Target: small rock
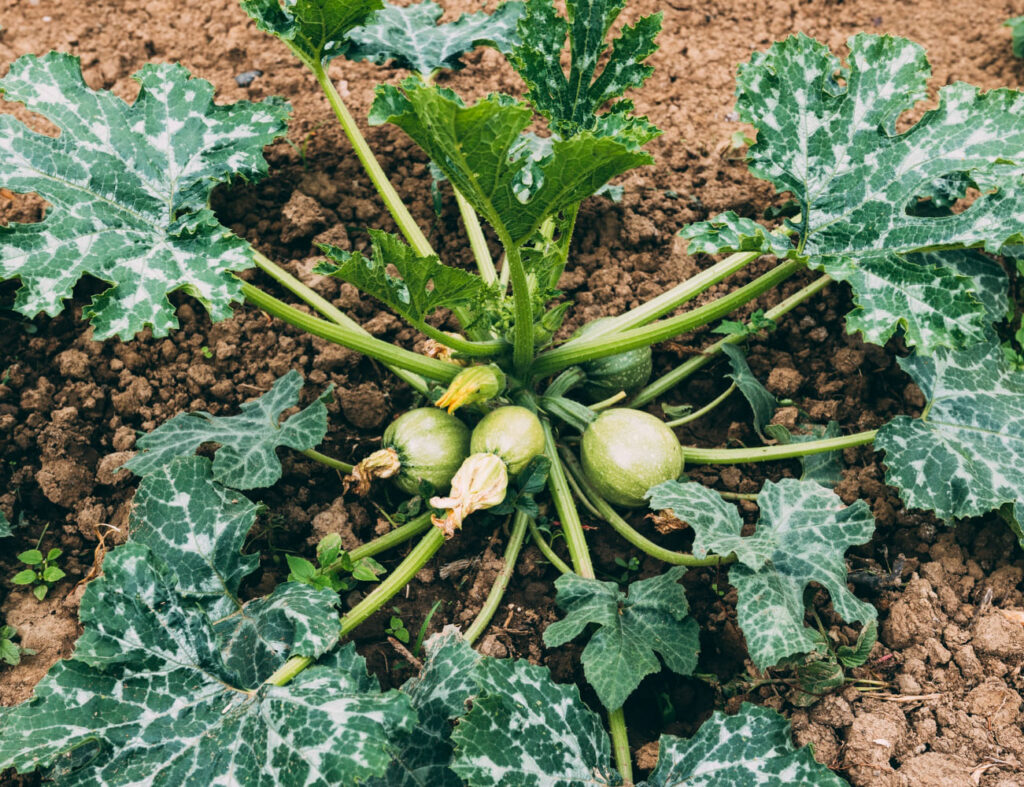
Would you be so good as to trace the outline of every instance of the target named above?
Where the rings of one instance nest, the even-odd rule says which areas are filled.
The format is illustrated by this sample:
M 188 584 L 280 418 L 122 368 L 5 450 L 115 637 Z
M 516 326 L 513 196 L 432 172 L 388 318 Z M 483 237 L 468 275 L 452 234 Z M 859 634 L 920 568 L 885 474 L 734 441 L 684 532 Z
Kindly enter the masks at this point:
M 799 390 L 802 385 L 804 380 L 803 376 L 795 369 L 787 367 L 775 367 L 770 374 L 766 386 L 768 390 L 778 396 L 789 397 L 793 395 Z
M 264 71 L 257 69 L 253 69 L 241 73 L 235 76 L 236 84 L 240 87 L 247 87 L 253 83 L 255 79 L 263 75 Z

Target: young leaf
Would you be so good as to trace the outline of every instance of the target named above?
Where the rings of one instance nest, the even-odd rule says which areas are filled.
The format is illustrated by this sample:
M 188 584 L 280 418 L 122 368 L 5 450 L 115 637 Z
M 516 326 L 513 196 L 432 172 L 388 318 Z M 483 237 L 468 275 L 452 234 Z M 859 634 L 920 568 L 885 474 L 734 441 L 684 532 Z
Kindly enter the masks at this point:
M 908 507 L 930 510 L 942 519 L 977 516 L 1022 499 L 1024 487 L 1024 373 L 1009 368 L 997 344 L 991 342 L 958 352 L 942 351 L 927 359 L 915 356 L 900 360 L 900 365 L 921 388 L 929 404 L 922 419 L 898 416 L 880 429 L 874 445 L 886 453 L 887 481 L 901 490 L 899 494 Z
M 410 729 L 416 719 L 406 697 L 369 689 L 361 659 L 349 659 L 363 675 L 328 667 L 313 667 L 285 687 L 245 685 L 223 659 L 214 627 L 204 612 L 176 591 L 177 577 L 146 546 L 130 542 L 107 555 L 103 575 L 87 586 L 79 612 L 85 630 L 70 660 L 58 662 L 36 688 L 35 699 L 16 707 L 0 721 L 0 768 L 16 767 L 22 773 L 53 764 L 71 752 L 76 769 L 65 781 L 94 784 L 161 783 L 167 784 L 278 783 L 321 785 L 352 783 L 383 772 L 390 758 L 385 740 L 392 731 Z
M 327 430 L 326 400 L 331 393 L 332 387 L 306 408 L 282 422 L 281 414 L 298 403 L 303 377 L 293 369 L 276 381 L 268 392 L 242 404 L 240 415 L 220 417 L 204 412 L 180 413 L 137 441 L 140 452 L 123 466 L 143 478 L 165 467 L 173 458 L 192 454 L 204 443 L 220 443 L 213 464 L 214 479 L 225 485 L 242 490 L 271 486 L 280 479 L 282 470 L 275 450 L 284 445 L 299 451 L 312 448 L 322 442 Z
M 372 241 L 371 257 L 367 258 L 358 252 L 350 252 L 325 244 L 320 247 L 330 260 L 317 264 L 314 272 L 346 281 L 379 300 L 414 324 L 419 323 L 438 308 L 449 308 L 478 302 L 485 295 L 486 287 L 480 277 L 466 271 L 444 265 L 436 256 L 422 257 L 396 236 L 380 230 L 370 229 L 369 233 Z M 401 278 L 393 276 L 387 272 L 390 265 L 395 267 Z
M 156 338 L 178 326 L 168 294 L 180 289 L 200 300 L 215 321 L 231 317 L 230 303 L 240 300 L 240 284 L 229 272 L 252 267 L 249 246 L 221 225 L 206 205 L 213 186 L 232 178 L 258 179 L 268 171 L 261 149 L 285 132 L 288 105 L 276 99 L 214 106 L 212 85 L 177 65 L 147 65 L 134 75 L 142 90 L 131 106 L 108 91 L 92 91 L 83 83 L 78 58 L 53 52 L 42 57 L 26 56 L 18 59 L 0 82 L 0 94 L 50 119 L 62 131 L 58 138 L 33 132 L 10 115 L 0 115 L 0 184 L 14 191 L 37 192 L 51 205 L 43 222 L 0 227 L 0 279 L 21 279 L 14 309 L 28 317 L 59 314 L 81 276 L 90 274 L 112 285 L 85 307 L 98 341 L 115 335 L 127 340 L 149 324 Z
M 600 718 L 583 703 L 575 686 L 554 683 L 547 668 L 532 665 L 524 661 L 485 659 L 472 671 L 477 688 L 470 712 L 461 719 L 452 735 L 456 750 L 451 769 L 473 787 L 570 787 L 577 785 L 619 785 L 621 781 L 609 765 L 610 753 L 609 739 Z
M 758 434 L 764 439 L 763 430 L 770 421 L 778 404 L 775 398 L 757 379 L 751 371 L 742 350 L 734 345 L 725 344 L 722 349 L 728 357 L 733 371 L 728 377 L 733 380 L 750 405 L 754 418 L 754 427 Z
M 241 0 L 241 7 L 256 23 L 258 28 L 278 38 L 286 44 L 298 58 L 315 71 L 335 57 L 344 53 L 344 46 L 350 31 L 366 22 L 372 13 L 384 7 L 382 0 L 288 0 L 283 4 L 278 0 Z
M 758 140 L 749 152 L 751 171 L 797 197 L 803 214 L 795 228 L 810 264 L 853 286 L 857 307 L 848 317 L 848 329 L 862 332 L 868 340 L 882 345 L 901 325 L 908 343 L 929 354 L 940 347 L 962 347 L 987 338 L 987 316 L 970 280 L 953 269 L 908 255 L 933 249 L 980 247 L 995 254 L 1006 242 L 1020 243 L 1024 192 L 1019 180 L 1024 159 L 1023 94 L 1007 90 L 980 91 L 961 82 L 939 89 L 939 105 L 905 133 L 895 133 L 896 118 L 925 97 L 929 67 L 920 47 L 903 39 L 862 35 L 851 37 L 849 67 L 845 67 L 820 44 L 800 34 L 777 44 L 740 68 L 737 108 L 742 119 L 758 127 Z M 941 177 L 961 173 L 981 187 L 983 194 L 959 215 L 915 215 L 910 209 Z M 740 231 L 748 246 L 765 232 Z M 707 239 L 712 230 L 693 228 L 690 233 Z M 737 243 L 734 237 L 715 251 L 732 250 Z M 711 226 L 736 223 L 719 216 Z M 763 246 L 766 252 L 777 253 L 777 246 Z
M 1013 53 L 1017 58 L 1024 58 L 1024 16 L 1020 16 L 1009 19 L 1003 25 L 1011 29 Z
M 30 566 L 42 563 L 43 559 L 42 553 L 37 549 L 30 549 L 16 555 L 18 561 Z
M 33 569 L 26 569 L 16 573 L 11 579 L 12 583 L 16 585 L 26 585 L 31 584 L 37 580 L 36 573 Z
M 463 67 L 461 56 L 479 46 L 487 44 L 506 54 L 520 40 L 515 26 L 525 11 L 522 2 L 506 2 L 498 6 L 492 14 L 482 12 L 462 14 L 454 23 L 437 24 L 444 10 L 431 0 L 402 8 L 385 1 L 383 9 L 373 14 L 364 26 L 351 30 L 344 48 L 344 56 L 352 61 L 367 60 L 381 65 L 393 60 L 393 67 L 406 69 L 426 77 L 441 69 L 459 69 Z
M 816 761 L 809 745 L 798 749 L 792 744 L 788 721 L 776 711 L 744 702 L 738 714 L 730 716 L 717 710 L 689 740 L 663 734 L 660 741 L 657 765 L 649 779 L 642 787 L 754 787 L 787 787 L 798 784 L 820 787 L 847 787 L 847 783 Z
M 527 97 L 536 109 L 547 118 L 553 131 L 566 139 L 586 130 L 601 136 L 614 136 L 638 148 L 661 133 L 644 118 L 630 115 L 634 105 L 628 100 L 614 102 L 603 116 L 597 114 L 608 102 L 618 98 L 628 89 L 641 86 L 654 70 L 643 62 L 657 50 L 656 37 L 661 28 L 661 13 L 639 19 L 635 25 L 624 27 L 598 76 L 597 67 L 606 48 L 605 37 L 625 4 L 625 0 L 567 0 L 568 21 L 557 14 L 550 0 L 527 0 L 525 17 L 519 22 L 520 43 L 512 49 L 510 61 L 528 87 Z M 569 74 L 563 73 L 560 58 L 568 34 L 571 55 Z
M 507 97 L 496 93 L 466 108 L 453 92 L 426 85 L 415 77 L 403 81 L 401 90 L 391 86 L 379 86 L 369 119 L 372 124 L 395 123 L 423 148 L 475 210 L 505 239 L 519 246 L 531 237 L 547 217 L 585 199 L 612 178 L 632 168 L 652 162 L 651 157 L 614 140 L 583 133 L 571 139 L 554 141 L 550 156 L 538 169 L 544 182 L 525 203 L 517 195 L 517 186 L 526 161 L 512 159 L 511 151 L 531 119 L 531 110 Z
M 677 582 L 687 569 L 677 565 L 661 575 L 631 583 L 626 594 L 615 583 L 582 578 L 572 574 L 563 574 L 556 582 L 558 605 L 566 611 L 566 617 L 549 625 L 542 636 L 547 647 L 557 647 L 579 636 L 592 622 L 598 626 L 582 654 L 585 675 L 603 704 L 610 709 L 620 708 L 646 675 L 659 671 L 660 665 L 656 653 L 660 654 L 667 667 L 681 675 L 690 675 L 696 666 L 699 649 L 698 624 L 688 616 L 688 606 L 684 590 Z
M 652 509 L 672 509 L 677 517 L 689 523 L 696 533 L 694 554 L 705 554 L 708 549 L 723 555 L 735 552 L 739 561 L 730 568 L 729 580 L 738 590 L 737 615 L 754 665 L 760 670 L 774 665 L 787 656 L 814 650 L 815 642 L 804 622 L 804 590 L 812 580 L 828 590 L 836 613 L 845 620 L 866 624 L 877 617 L 874 608 L 853 596 L 846 587 L 846 567 L 843 557 L 846 547 L 867 542 L 875 527 L 868 505 L 861 500 L 846 508 L 838 496 L 815 482 L 785 479 L 777 483 L 767 481 L 757 499 L 761 514 L 753 537 L 741 537 L 742 520 L 732 506 L 726 506 L 718 495 L 694 482 L 665 482 L 649 491 Z
M 309 584 L 317 573 L 314 565 L 310 561 L 295 555 L 287 554 L 285 557 L 290 572 L 288 578 L 288 582 L 301 582 Z
M 240 555 L 245 538 L 255 521 L 259 509 L 245 497 L 214 482 L 210 460 L 195 456 L 175 460 L 144 478 L 140 484 L 134 499 L 129 526 L 132 542 L 150 547 L 178 577 L 177 593 L 199 605 L 214 619 L 220 619 L 239 610 L 238 589 L 242 580 L 259 566 L 259 555 Z
M 833 487 L 841 480 L 843 464 L 841 450 L 822 453 L 801 456 L 802 473 L 799 480 L 814 481 L 826 487 Z M 781 444 L 806 442 L 842 436 L 837 421 L 830 421 L 826 427 L 816 424 L 804 425 L 805 433 L 792 433 L 786 427 L 775 424 L 766 427 L 766 433 Z

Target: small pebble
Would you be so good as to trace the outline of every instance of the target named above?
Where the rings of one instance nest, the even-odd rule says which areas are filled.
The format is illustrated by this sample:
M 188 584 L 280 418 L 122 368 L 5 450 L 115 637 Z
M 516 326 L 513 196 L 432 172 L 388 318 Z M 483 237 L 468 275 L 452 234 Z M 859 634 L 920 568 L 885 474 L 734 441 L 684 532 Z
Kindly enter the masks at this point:
M 258 69 L 253 69 L 236 75 L 235 80 L 237 85 L 241 87 L 246 87 L 252 84 L 255 79 L 263 75 L 262 71 Z

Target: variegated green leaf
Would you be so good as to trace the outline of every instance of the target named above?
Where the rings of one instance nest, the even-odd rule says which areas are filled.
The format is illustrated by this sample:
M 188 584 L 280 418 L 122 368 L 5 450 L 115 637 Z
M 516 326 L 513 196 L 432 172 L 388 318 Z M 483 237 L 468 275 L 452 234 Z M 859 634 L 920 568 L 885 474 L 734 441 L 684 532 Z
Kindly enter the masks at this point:
M 467 702 L 478 692 L 474 678 L 476 666 L 484 658 L 468 644 L 455 627 L 448 627 L 443 632 L 432 637 L 426 643 L 427 659 L 419 675 L 402 685 L 402 692 L 409 697 L 418 717 L 417 725 L 413 730 L 393 740 L 393 760 L 385 777 L 368 781 L 367 787 L 463 787 L 464 782 L 449 768 L 454 750 L 451 741 L 453 721 L 467 712 Z
M 31 131 L 10 115 L 0 115 L 0 185 L 17 192 L 38 192 L 51 205 L 43 222 L 0 227 L 0 279 L 21 279 L 14 309 L 27 316 L 59 314 L 78 280 L 87 273 L 112 285 L 86 307 L 97 340 L 115 336 L 128 339 L 148 325 L 159 338 L 178 326 L 168 294 L 180 289 L 200 300 L 215 321 L 231 316 L 231 302 L 240 300 L 240 284 L 229 272 L 252 267 L 250 247 L 220 224 L 206 204 L 212 187 L 233 177 L 256 179 L 267 173 L 262 148 L 284 133 L 288 107 L 281 100 L 214 106 L 212 85 L 177 65 L 148 65 L 134 75 L 142 89 L 132 105 L 107 91 L 92 91 L 83 83 L 78 58 L 64 54 L 20 57 L 0 83 L 0 91 L 7 100 L 20 102 L 53 122 L 62 132 L 55 138 Z
M 903 134 L 894 132 L 897 118 L 925 97 L 929 68 L 921 48 L 903 39 L 861 35 L 850 38 L 849 66 L 844 66 L 822 45 L 800 34 L 775 45 L 740 68 L 737 108 L 741 118 L 756 125 L 759 137 L 749 153 L 752 172 L 794 195 L 803 209 L 800 223 L 791 224 L 811 265 L 851 284 L 857 305 L 847 324 L 874 343 L 883 343 L 901 326 L 908 342 L 924 353 L 986 340 L 988 318 L 973 281 L 953 268 L 913 254 L 932 250 L 977 247 L 995 253 L 1007 242 L 1020 243 L 1024 205 L 1024 127 L 1019 121 L 1024 108 L 1024 95 L 1007 89 L 982 92 L 961 82 L 939 89 L 939 105 Z M 948 177 L 965 178 L 981 187 L 982 195 L 960 214 L 929 215 L 914 211 L 919 196 L 933 193 L 935 183 Z M 745 227 L 736 238 L 724 232 L 718 251 L 753 245 L 765 233 Z M 690 234 L 708 239 L 713 229 L 693 228 Z M 777 245 L 760 247 L 776 254 Z M 721 216 L 712 224 L 729 225 Z
M 524 203 L 517 195 L 523 191 L 520 179 L 527 161 L 512 159 L 512 150 L 531 121 L 531 111 L 507 96 L 494 94 L 466 108 L 452 91 L 426 85 L 415 77 L 404 80 L 401 90 L 391 86 L 379 86 L 370 115 L 371 123 L 395 122 L 422 148 L 477 212 L 494 227 L 500 236 L 517 246 L 528 240 L 547 218 L 591 195 L 612 178 L 628 170 L 652 162 L 651 157 L 610 138 L 598 138 L 590 133 L 582 133 L 570 139 L 554 141 L 548 160 L 538 168 L 543 182 Z
M 665 734 L 661 737 L 657 765 L 647 781 L 639 787 L 763 787 L 791 787 L 795 785 L 813 785 L 817 787 L 845 787 L 848 783 L 815 760 L 810 745 L 798 748 L 793 745 L 788 721 L 776 711 L 743 702 L 738 714 L 729 716 L 717 710 L 688 740 Z
M 937 251 L 915 254 L 908 257 L 912 262 L 950 271 L 969 280 L 975 296 L 985 309 L 988 323 L 997 323 L 1003 321 L 1010 311 L 1010 283 L 1006 271 L 1000 263 L 983 253 L 973 250 L 955 250 L 951 251 Z
M 751 219 L 738 216 L 734 211 L 727 211 L 709 220 L 688 225 L 679 232 L 680 236 L 690 240 L 688 250 L 690 254 L 704 253 L 715 254 L 725 250 L 736 252 L 756 251 L 781 257 L 786 257 L 795 249 L 789 237 L 769 231 L 766 227 Z
M 1000 511 L 1001 517 L 1006 521 L 1022 548 L 1024 548 L 1024 501 L 1019 501 L 1012 506 L 1008 504 L 1003 506 Z
M 321 249 L 329 259 L 317 265 L 314 272 L 346 281 L 379 300 L 414 324 L 419 323 L 438 308 L 449 308 L 476 303 L 484 296 L 486 288 L 480 277 L 466 271 L 445 265 L 436 256 L 422 257 L 394 234 L 372 229 L 369 232 L 372 244 L 371 256 L 367 258 L 358 252 L 350 252 L 328 245 L 322 245 Z M 392 265 L 400 276 L 393 276 L 387 270 Z
M 723 555 L 735 552 L 739 562 L 730 568 L 729 581 L 738 589 L 737 618 L 746 639 L 751 660 L 759 670 L 774 665 L 787 656 L 815 650 L 812 631 L 804 625 L 804 590 L 810 582 L 817 582 L 829 592 L 835 612 L 846 621 L 870 622 L 877 617 L 874 608 L 852 596 L 846 585 L 847 571 L 843 556 L 848 546 L 865 543 L 874 532 L 874 521 L 866 503 L 861 500 L 846 508 L 836 494 L 815 482 L 784 479 L 777 483 L 767 481 L 758 496 L 760 516 L 753 536 L 741 537 L 742 521 L 733 507 L 724 505 L 716 494 L 695 483 L 666 482 L 649 491 L 652 509 L 668 508 L 696 530 L 695 555 L 710 550 Z
M 753 424 L 757 433 L 763 438 L 763 430 L 769 423 L 777 406 L 777 402 L 774 396 L 763 386 L 750 369 L 743 351 L 734 345 L 725 343 L 722 348 L 729 360 L 733 371 L 728 377 L 733 380 L 749 404 L 754 417 Z
M 451 768 L 472 787 L 568 787 L 617 785 L 622 782 L 610 765 L 609 739 L 600 718 L 582 703 L 577 687 L 553 683 L 547 668 L 535 666 L 523 661 L 487 659 L 479 663 L 473 673 L 477 688 L 470 712 L 460 720 L 451 737 L 457 750 Z
M 260 29 L 280 39 L 304 62 L 315 70 L 343 53 L 350 31 L 366 22 L 372 13 L 384 7 L 382 0 L 285 0 L 282 6 L 281 0 L 241 0 L 241 7 L 255 22 Z
M 625 0 L 567 0 L 568 20 L 558 15 L 550 0 L 526 0 L 526 14 L 519 23 L 520 43 L 512 49 L 510 61 L 528 87 L 527 97 L 536 109 L 547 118 L 553 131 L 563 137 L 570 137 L 587 130 L 601 136 L 613 136 L 638 148 L 661 133 L 644 118 L 632 116 L 633 104 L 627 100 L 615 101 L 628 89 L 641 86 L 654 70 L 643 62 L 658 49 L 655 39 L 661 28 L 661 13 L 640 18 L 635 25 L 623 27 L 599 73 L 598 66 L 607 47 L 604 38 L 625 4 Z M 568 36 L 571 56 L 568 76 L 561 68 L 561 54 Z M 605 114 L 598 114 L 610 101 L 614 101 Z
M 241 413 L 234 416 L 218 417 L 205 412 L 180 413 L 137 441 L 140 452 L 123 466 L 140 476 L 145 477 L 166 467 L 173 458 L 193 454 L 203 443 L 216 443 L 220 445 L 215 455 L 212 472 L 217 481 L 235 489 L 245 490 L 271 486 L 281 478 L 282 468 L 275 449 L 284 446 L 299 451 L 315 447 L 323 441 L 327 430 L 326 399 L 331 395 L 331 387 L 319 398 L 303 410 L 282 421 L 282 412 L 298 404 L 303 378 L 297 371 L 292 370 L 276 381 L 268 392 L 241 405 Z
M 1011 29 L 1013 54 L 1019 58 L 1024 58 L 1024 16 L 1020 16 L 1009 19 L 1003 25 Z
M 203 457 L 194 456 L 174 460 L 146 476 L 141 482 L 134 498 L 130 521 L 131 541 L 150 547 L 177 576 L 179 593 L 188 600 L 199 605 L 215 620 L 236 613 L 241 607 L 238 592 L 241 581 L 259 566 L 259 556 L 240 554 L 246 538 L 254 523 L 259 509 L 244 496 L 214 482 L 210 461 Z
M 309 669 L 286 686 L 246 685 L 224 659 L 213 623 L 200 608 L 177 592 L 177 577 L 146 546 L 130 542 L 106 556 L 103 576 L 88 585 L 79 612 L 85 629 L 71 660 L 60 661 L 36 687 L 35 698 L 13 710 L 0 721 L 0 768 L 16 767 L 21 773 L 55 764 L 64 771 L 60 783 L 74 785 L 290 784 L 313 785 L 351 784 L 383 772 L 390 760 L 387 736 L 410 729 L 416 720 L 407 698 L 395 692 L 382 693 L 369 687 L 362 660 L 350 654 L 348 673 L 334 665 Z
M 814 481 L 824 486 L 833 487 L 841 480 L 843 466 L 842 451 L 835 451 L 806 455 L 799 457 L 802 467 L 800 479 Z M 766 426 L 766 433 L 780 444 L 792 444 L 841 437 L 840 425 L 835 421 L 830 421 L 827 425 L 813 424 L 802 424 L 803 433 L 791 433 L 786 427 L 776 424 Z
M 364 25 L 351 31 L 344 49 L 344 56 L 351 60 L 367 60 L 382 65 L 392 60 L 394 67 L 407 69 L 426 77 L 441 69 L 461 69 L 461 56 L 481 45 L 489 45 L 506 54 L 519 40 L 517 23 L 524 13 L 523 3 L 514 0 L 500 4 L 491 15 L 483 11 L 470 14 L 463 14 L 453 23 L 437 24 L 444 10 L 431 0 L 401 8 L 385 1 L 383 9 L 374 13 Z
M 547 647 L 558 647 L 576 638 L 592 623 L 598 626 L 584 650 L 581 658 L 586 678 L 608 709 L 620 708 L 646 675 L 659 671 L 658 653 L 669 669 L 681 675 L 690 675 L 696 666 L 699 649 L 699 633 L 696 621 L 688 617 L 688 606 L 684 590 L 677 582 L 687 570 L 678 565 L 658 576 L 631 583 L 626 594 L 615 583 L 583 578 L 573 574 L 563 574 L 556 582 L 558 605 L 566 611 L 566 617 L 549 625 L 543 636 Z
M 977 516 L 1022 499 L 1024 495 L 1024 373 L 1010 369 L 996 343 L 986 343 L 959 352 L 943 351 L 930 358 L 912 357 L 900 360 L 900 364 L 921 388 L 929 404 L 922 419 L 898 416 L 880 429 L 874 445 L 886 453 L 887 481 L 900 490 L 900 495 L 908 507 L 930 510 L 943 519 Z

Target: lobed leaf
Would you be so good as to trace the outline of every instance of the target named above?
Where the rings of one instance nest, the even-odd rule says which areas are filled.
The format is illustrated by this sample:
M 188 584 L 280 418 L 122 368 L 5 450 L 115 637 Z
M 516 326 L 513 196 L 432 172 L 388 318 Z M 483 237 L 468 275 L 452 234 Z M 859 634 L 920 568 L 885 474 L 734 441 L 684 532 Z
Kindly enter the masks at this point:
M 505 239 L 517 246 L 527 241 L 547 218 L 591 195 L 612 178 L 628 170 L 652 162 L 652 158 L 613 139 L 582 133 L 570 139 L 553 141 L 550 154 L 544 162 L 527 170 L 543 180 L 538 188 L 524 190 L 522 179 L 527 160 L 513 157 L 512 152 L 532 118 L 529 109 L 508 97 L 496 93 L 466 108 L 452 91 L 426 85 L 415 77 L 403 81 L 401 89 L 380 85 L 370 114 L 370 123 L 393 122 L 405 131 L 428 155 L 472 206 Z M 530 193 L 529 199 L 522 201 L 518 194 Z
M 836 494 L 815 482 L 784 479 L 777 483 L 766 481 L 758 497 L 760 516 L 754 535 L 741 537 L 742 521 L 733 506 L 726 505 L 717 494 L 694 482 L 665 482 L 648 492 L 652 509 L 672 509 L 677 517 L 690 524 L 695 532 L 694 555 L 706 555 L 709 550 L 724 556 L 734 551 L 739 562 L 730 568 L 729 580 L 738 591 L 737 613 L 739 625 L 746 639 L 751 660 L 759 670 L 774 665 L 787 656 L 816 649 L 811 630 L 804 625 L 804 589 L 813 581 L 828 590 L 836 613 L 845 620 L 866 624 L 877 617 L 874 608 L 854 597 L 846 587 L 846 565 L 842 557 L 847 547 L 869 541 L 875 526 L 868 506 L 861 500 L 846 508 Z
M 908 507 L 930 510 L 943 519 L 977 516 L 1021 500 L 1024 487 L 1024 373 L 1011 369 L 994 340 L 959 352 L 941 351 L 929 359 L 915 356 L 899 360 L 901 366 L 923 390 L 929 405 L 920 420 L 899 415 L 880 429 L 874 445 L 886 453 L 886 480 L 900 490 L 900 496 Z
M 600 718 L 583 704 L 576 687 L 554 683 L 547 668 L 535 666 L 523 661 L 485 659 L 473 670 L 477 689 L 471 709 L 459 722 L 452 736 L 456 749 L 451 769 L 472 787 L 577 787 L 583 785 L 617 785 L 622 782 L 609 764 L 610 750 L 609 739 Z
M 327 402 L 333 386 L 305 409 L 281 422 L 282 413 L 298 404 L 303 377 L 294 369 L 277 380 L 268 392 L 241 405 L 241 414 L 221 417 L 204 412 L 180 413 L 137 441 L 140 452 L 123 466 L 142 477 L 158 472 L 175 458 L 192 454 L 204 443 L 219 443 L 213 463 L 213 476 L 219 483 L 242 490 L 273 486 L 280 478 L 283 471 L 275 449 L 284 446 L 300 451 L 315 447 L 323 441 L 327 430 Z
M 737 108 L 742 119 L 758 127 L 758 142 L 749 150 L 751 170 L 783 191 L 791 191 L 801 206 L 801 223 L 789 225 L 798 232 L 801 247 L 788 252 L 788 257 L 807 256 L 810 265 L 852 285 L 857 306 L 848 318 L 848 329 L 862 332 L 867 340 L 882 344 L 901 326 L 907 342 L 923 353 L 966 346 L 987 339 L 989 319 L 975 282 L 953 267 L 916 253 L 936 250 L 978 247 L 996 254 L 1005 243 L 1021 243 L 1020 215 L 1024 209 L 1024 129 L 1018 120 L 1024 108 L 1024 94 L 999 89 L 983 93 L 961 82 L 939 89 L 939 105 L 906 132 L 895 133 L 897 117 L 925 98 L 929 68 L 921 48 L 903 39 L 858 34 L 849 40 L 849 66 L 844 66 L 822 45 L 800 34 L 775 45 L 740 68 Z M 781 249 L 763 232 L 724 216 L 688 231 L 691 236 L 704 239 L 703 252 L 757 248 L 772 254 Z M 919 196 L 934 196 L 936 183 L 951 178 L 959 184 L 975 183 L 983 193 L 964 212 L 933 215 L 917 210 Z M 719 245 L 711 241 L 714 231 L 722 235 Z
M 78 57 L 53 52 L 41 57 L 28 55 L 18 59 L 0 82 L 0 95 L 46 117 L 61 130 L 56 138 L 31 131 L 11 115 L 0 115 L 0 185 L 14 191 L 37 192 L 51 205 L 43 222 L 0 227 L 0 279 L 21 279 L 14 309 L 27 317 L 59 314 L 80 278 L 89 274 L 111 285 L 85 308 L 98 341 L 114 336 L 129 339 L 148 325 L 157 338 L 178 326 L 168 294 L 181 289 L 199 300 L 215 321 L 231 317 L 231 303 L 240 300 L 240 284 L 230 272 L 252 267 L 249 245 L 222 226 L 207 205 L 211 188 L 236 176 L 256 180 L 267 173 L 263 147 L 284 134 L 289 107 L 279 99 L 214 106 L 212 85 L 177 65 L 147 65 L 133 76 L 142 85 L 137 99 L 130 106 L 109 91 L 92 91 L 83 82 Z
M 598 65 L 607 48 L 604 38 L 625 4 L 625 0 L 568 0 L 566 4 L 568 19 L 559 16 L 550 0 L 527 0 L 525 16 L 519 22 L 520 43 L 513 47 L 509 60 L 527 85 L 527 99 L 548 119 L 553 132 L 566 139 L 587 130 L 599 136 L 615 137 L 637 148 L 661 133 L 646 118 L 632 116 L 633 104 L 625 100 L 613 102 L 604 115 L 597 114 L 609 102 L 619 98 L 628 89 L 641 86 L 654 70 L 643 62 L 658 49 L 655 39 L 661 28 L 661 13 L 640 18 L 634 26 L 624 26 L 598 75 Z M 568 76 L 561 68 L 561 54 L 568 35 L 571 56 Z
M 778 404 L 775 398 L 757 379 L 750 369 L 743 351 L 734 345 L 726 344 L 721 347 L 728 358 L 733 371 L 728 377 L 733 380 L 750 405 L 754 418 L 754 426 L 757 433 L 764 439 L 763 429 L 769 424 Z
M 308 66 L 315 71 L 339 55 L 343 54 L 350 32 L 355 28 L 366 23 L 372 14 L 385 6 L 382 0 L 286 0 L 283 4 L 278 0 L 241 0 L 241 7 L 256 23 L 258 28 L 280 39 Z
M 687 740 L 668 735 L 661 736 L 657 766 L 642 787 L 721 787 L 786 787 L 799 784 L 821 787 L 845 787 L 848 783 L 816 761 L 810 746 L 797 748 L 792 744 L 789 724 L 783 716 L 774 710 L 744 702 L 738 714 L 730 716 L 718 711 L 705 721 L 694 736 Z
M 688 617 L 688 606 L 685 593 L 678 581 L 686 571 L 685 567 L 677 566 L 658 576 L 631 583 L 626 594 L 615 583 L 582 578 L 574 574 L 563 574 L 556 582 L 558 605 L 566 611 L 565 618 L 550 624 L 544 632 L 544 642 L 549 647 L 558 647 L 578 637 L 592 623 L 598 625 L 581 656 L 586 678 L 606 708 L 620 709 L 645 676 L 659 671 L 658 653 L 668 668 L 681 675 L 690 675 L 696 667 L 699 648 L 699 633 L 696 621 Z
M 444 10 L 431 0 L 401 8 L 385 1 L 382 9 L 374 13 L 363 26 L 354 29 L 348 34 L 344 49 L 345 57 L 354 61 L 367 60 L 382 65 L 391 60 L 394 67 L 410 70 L 426 78 L 442 69 L 459 69 L 463 67 L 461 60 L 463 55 L 481 45 L 488 45 L 506 53 L 520 41 L 516 25 L 524 12 L 524 4 L 514 0 L 500 4 L 493 13 L 480 12 L 463 14 L 453 23 L 437 24 Z
M 362 660 L 350 653 L 349 671 L 329 666 L 311 668 L 285 687 L 246 684 L 223 657 L 214 625 L 202 609 L 176 591 L 177 577 L 147 546 L 130 542 L 106 556 L 103 576 L 88 585 L 79 608 L 84 630 L 72 659 L 58 662 L 36 687 L 35 696 L 0 719 L 0 768 L 16 767 L 21 773 L 56 764 L 65 784 L 116 785 L 139 783 L 158 784 L 278 783 L 285 773 L 290 784 L 321 785 L 356 782 L 384 771 L 388 762 L 387 735 L 410 729 L 416 719 L 407 699 L 394 691 L 383 694 L 370 686 Z
M 419 323 L 438 308 L 449 308 L 477 303 L 485 296 L 487 289 L 480 277 L 466 271 L 445 265 L 434 255 L 422 257 L 395 235 L 379 230 L 370 229 L 372 246 L 371 257 L 367 258 L 358 252 L 350 252 L 328 245 L 322 245 L 321 249 L 329 259 L 317 265 L 314 272 L 343 280 L 352 284 L 362 291 L 376 298 L 412 323 Z M 395 277 L 388 272 L 388 266 L 394 266 L 400 277 Z

